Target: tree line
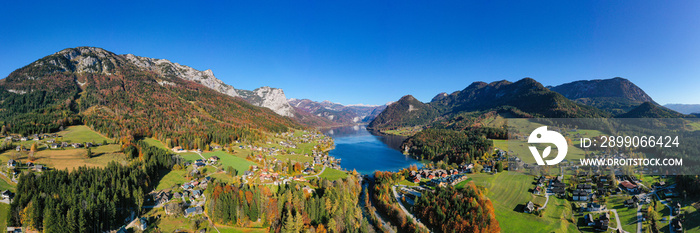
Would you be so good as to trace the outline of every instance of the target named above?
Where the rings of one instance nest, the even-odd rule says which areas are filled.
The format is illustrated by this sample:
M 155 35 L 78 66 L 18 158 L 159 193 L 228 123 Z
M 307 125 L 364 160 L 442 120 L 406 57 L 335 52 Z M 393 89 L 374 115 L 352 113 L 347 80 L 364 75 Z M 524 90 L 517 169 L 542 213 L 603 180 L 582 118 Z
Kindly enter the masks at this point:
M 80 167 L 72 171 L 64 170 L 49 170 L 40 174 L 28 173 L 20 176 L 16 190 L 16 195 L 10 206 L 10 212 L 7 222 L 8 226 L 22 226 L 39 231 L 50 232 L 102 232 L 115 229 L 123 225 L 132 212 L 138 214 L 144 202 L 145 194 L 153 188 L 154 181 L 158 178 L 158 169 L 169 169 L 172 165 L 172 156 L 169 151 L 150 146 L 142 142 L 130 145 L 138 149 L 140 157 L 127 166 L 120 165 L 115 162 L 111 162 L 104 168 L 96 168 Z
M 312 229 L 316 232 L 368 232 L 371 227 L 364 217 L 358 204 L 361 187 L 356 178 L 349 176 L 348 178 L 332 181 L 324 179 L 315 179 L 309 183 L 316 188 L 306 187 L 299 183 L 290 183 L 279 186 L 278 191 L 272 191 L 268 187 L 260 185 L 232 185 L 220 183 L 206 191 L 212 194 L 207 211 L 215 222 L 239 226 L 246 226 L 259 220 L 273 232 L 305 232 Z
M 426 224 L 436 231 L 445 232 L 500 232 L 500 227 L 498 221 L 496 220 L 493 206 L 490 200 L 483 195 L 473 182 L 469 182 L 463 189 L 457 189 L 453 186 L 441 187 L 437 187 L 435 192 L 425 192 L 421 197 L 417 198 L 414 208 L 416 215 Z

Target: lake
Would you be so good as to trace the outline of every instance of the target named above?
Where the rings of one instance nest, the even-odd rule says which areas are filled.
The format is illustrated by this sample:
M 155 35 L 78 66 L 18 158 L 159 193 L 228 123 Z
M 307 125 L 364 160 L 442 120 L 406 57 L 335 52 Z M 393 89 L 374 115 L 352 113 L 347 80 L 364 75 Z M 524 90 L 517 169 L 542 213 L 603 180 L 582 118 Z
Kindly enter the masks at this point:
M 335 148 L 329 152 L 330 156 L 341 159 L 341 167 L 350 171 L 354 169 L 361 174 L 372 174 L 375 170 L 386 171 L 397 171 L 415 164 L 421 167 L 421 163 L 409 156 L 403 154 L 398 150 L 405 137 L 386 135 L 374 135 L 367 130 L 365 126 L 357 126 L 352 126 L 329 129 L 324 130 L 323 133 L 333 138 L 335 143 Z

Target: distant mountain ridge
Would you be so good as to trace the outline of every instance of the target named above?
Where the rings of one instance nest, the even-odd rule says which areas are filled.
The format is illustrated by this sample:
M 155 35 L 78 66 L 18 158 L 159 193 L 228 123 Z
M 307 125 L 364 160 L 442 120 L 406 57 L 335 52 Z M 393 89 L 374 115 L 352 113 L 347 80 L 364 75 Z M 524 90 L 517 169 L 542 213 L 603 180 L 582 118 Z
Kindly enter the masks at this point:
M 687 117 L 685 115 L 650 102 L 645 102 L 628 112 L 617 116 L 620 118 L 680 118 Z
M 665 107 L 681 113 L 686 114 L 700 113 L 700 104 L 667 104 L 663 106 Z
M 650 102 L 655 104 L 657 103 L 639 87 L 627 79 L 617 77 L 610 79 L 582 80 L 564 84 L 548 88 L 551 90 L 559 93 L 570 99 L 582 104 L 590 105 L 608 112 L 614 115 L 618 115 L 627 112 L 645 102 Z
M 307 99 L 289 99 L 288 102 L 298 111 L 302 111 L 327 120 L 336 124 L 346 125 L 369 122 L 373 120 L 380 112 L 386 108 L 386 105 L 375 106 L 373 105 L 344 105 L 327 101 L 318 102 Z
M 390 128 L 394 127 L 423 125 L 464 112 L 499 110 L 506 110 L 524 117 L 530 117 L 534 116 L 566 118 L 571 117 L 605 117 L 607 114 L 593 107 L 576 103 L 559 94 L 548 89 L 538 82 L 530 78 L 525 78 L 513 83 L 504 80 L 490 83 L 474 82 L 464 89 L 448 95 L 441 93 L 428 103 L 423 103 L 410 96 L 405 96 L 395 103 L 390 105 L 373 121 L 369 124 L 369 128 Z

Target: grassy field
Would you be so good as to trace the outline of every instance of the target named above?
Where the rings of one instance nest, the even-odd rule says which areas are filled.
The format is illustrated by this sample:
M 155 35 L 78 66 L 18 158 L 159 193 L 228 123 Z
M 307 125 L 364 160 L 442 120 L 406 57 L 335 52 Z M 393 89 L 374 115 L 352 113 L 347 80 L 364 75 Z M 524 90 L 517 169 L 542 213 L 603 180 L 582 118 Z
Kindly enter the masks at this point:
M 46 165 L 46 166 L 60 170 L 65 169 L 71 170 L 75 168 L 83 166 L 94 167 L 104 167 L 111 161 L 115 161 L 125 163 L 126 161 L 123 153 L 119 152 L 120 148 L 119 145 L 106 145 L 91 148 L 94 157 L 86 158 L 87 150 L 83 148 L 79 149 L 67 148 L 69 149 L 46 150 L 46 149 L 36 152 L 35 157 L 35 163 Z M 20 152 L 12 150 L 4 153 L 0 156 L 0 161 L 5 162 Z M 22 152 L 16 158 L 23 162 L 28 161 L 28 152 Z
M 8 183 L 9 182 L 5 180 L 5 178 L 4 176 L 1 180 L 0 178 L 0 191 L 4 190 L 8 190 L 8 189 L 12 191 L 13 193 L 15 190 L 15 186 Z M 1 222 L 3 220 L 1 219 L 0 219 Z
M 624 206 L 624 201 L 630 198 L 626 196 L 611 196 L 608 200 L 609 209 L 610 208 L 616 209 L 621 222 L 622 227 L 624 231 L 631 232 L 636 232 L 637 228 L 637 211 L 636 207 L 630 208 Z
M 392 130 L 386 130 L 382 131 L 382 133 L 394 135 L 405 136 L 412 136 L 421 131 L 423 127 L 419 126 L 415 126 L 413 127 L 402 127 Z
M 59 169 L 66 169 L 71 170 L 75 168 L 83 166 L 94 167 L 104 167 L 111 161 L 115 161 L 125 164 L 126 160 L 119 145 L 111 144 L 91 148 L 92 158 L 86 158 L 87 150 L 84 148 L 77 149 L 71 148 L 51 150 L 43 146 L 40 146 L 34 157 L 35 163 L 45 165 L 52 168 Z M 58 133 L 63 138 L 58 138 L 58 141 L 73 142 L 89 142 L 102 143 L 105 141 L 112 144 L 111 140 L 83 125 L 71 126 Z M 23 162 L 27 162 L 29 152 L 18 152 L 11 150 L 0 155 L 0 160 L 4 163 L 13 157 Z M 31 144 L 32 142 L 26 142 Z
M 196 153 L 192 152 L 185 152 L 183 153 L 176 153 L 186 160 L 190 162 L 192 162 L 203 158 Z
M 700 212 L 696 209 L 700 207 L 700 203 L 692 203 L 694 204 L 683 207 L 683 212 L 687 213 L 686 220 L 684 224 L 684 227 L 687 232 L 700 232 Z
M 164 143 L 156 139 L 152 138 L 144 138 L 141 140 L 152 146 L 158 147 L 159 148 L 167 150 L 171 150 L 170 149 L 166 147 Z
M 290 160 L 303 163 L 305 162 L 309 162 L 310 164 L 313 160 L 313 157 L 301 155 L 297 154 L 298 155 L 280 155 L 274 156 L 278 159 L 285 162 L 288 160 Z
M 330 180 L 335 180 L 347 177 L 347 175 L 345 172 L 338 170 L 330 168 L 326 168 L 324 172 L 323 173 L 319 175 L 319 177 Z
M 569 202 L 560 198 L 551 197 L 542 217 L 531 214 L 523 213 L 522 208 L 528 201 L 532 201 L 535 197 L 528 191 L 534 187 L 532 176 L 520 175 L 514 175 L 507 172 L 504 172 L 493 175 L 485 174 L 477 174 L 469 175 L 477 185 L 484 186 L 487 190 L 487 197 L 492 200 L 496 214 L 497 219 L 503 232 L 528 232 L 536 229 L 541 232 L 578 232 L 571 216 L 572 211 Z
M 83 142 L 90 142 L 94 141 L 96 143 L 101 143 L 105 140 L 112 142 L 111 140 L 92 130 L 88 127 L 84 125 L 79 125 L 77 126 L 73 126 L 67 127 L 64 131 L 58 132 L 58 135 L 63 136 L 63 139 L 59 139 L 59 140 L 68 142 L 72 143 Z
M 251 165 L 256 165 L 255 163 L 240 157 L 232 155 L 226 152 L 222 151 L 217 151 L 213 152 L 208 152 L 201 154 L 206 158 L 213 157 L 211 156 L 216 156 L 220 159 L 218 163 L 221 165 L 220 168 L 225 170 L 229 166 L 231 166 L 242 174 L 243 171 L 247 171 Z
M 235 178 L 230 175 L 226 173 L 214 173 L 209 176 L 213 178 L 217 181 L 220 181 L 225 183 L 230 184 L 234 183 L 236 180 L 236 178 Z
M 216 226 L 219 231 L 223 233 L 261 233 L 268 232 L 267 228 L 244 228 L 240 227 L 226 226 L 217 224 Z
M 0 203 L 0 229 L 6 229 L 7 220 L 9 213 L 10 206 L 8 204 Z
M 528 148 L 529 144 L 525 141 L 506 140 L 494 139 L 494 147 L 507 151 L 511 151 L 512 149 L 514 155 L 519 158 L 526 163 L 534 163 L 536 162 Z M 578 163 L 579 159 L 584 158 L 584 151 L 578 147 L 574 146 L 569 146 L 566 158 L 568 161 Z M 558 152 L 556 147 L 553 146 L 551 154 L 555 156 Z M 536 145 L 541 152 L 544 147 L 540 148 L 540 145 Z
M 175 185 L 180 185 L 188 181 L 184 178 L 184 176 L 187 171 L 185 170 L 173 170 L 171 171 L 161 171 L 162 175 L 156 188 L 156 190 L 161 190 L 168 189 L 174 186 Z

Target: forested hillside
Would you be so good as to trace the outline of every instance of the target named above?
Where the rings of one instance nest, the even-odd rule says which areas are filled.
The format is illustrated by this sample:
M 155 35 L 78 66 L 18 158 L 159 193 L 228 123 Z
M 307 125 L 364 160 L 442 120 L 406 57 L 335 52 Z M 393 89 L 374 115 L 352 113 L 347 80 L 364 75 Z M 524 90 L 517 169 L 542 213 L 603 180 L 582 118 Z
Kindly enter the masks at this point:
M 427 225 L 441 232 L 500 232 L 501 229 L 495 215 L 494 207 L 490 200 L 479 190 L 473 182 L 469 182 L 463 189 L 457 189 L 453 186 L 443 187 L 439 187 L 433 192 L 428 192 L 423 196 L 417 200 L 415 207 L 418 217 L 425 220 Z
M 266 226 L 270 226 L 270 232 L 305 232 L 312 228 L 315 232 L 367 232 L 372 228 L 363 216 L 358 203 L 359 194 L 361 190 L 360 184 L 355 177 L 349 176 L 348 178 L 335 181 L 331 181 L 324 179 L 317 179 L 313 182 L 318 188 L 305 187 L 294 183 L 279 186 L 276 192 L 265 186 L 246 185 L 236 186 L 225 184 L 218 184 L 212 191 L 212 200 L 208 209 L 214 221 L 234 225 L 245 225 L 261 219 Z
M 133 150 L 137 149 L 142 156 L 128 166 L 122 166 L 112 161 L 106 168 L 90 168 L 82 167 L 72 172 L 65 170 L 51 170 L 40 174 L 30 173 L 20 176 L 16 190 L 17 194 L 11 204 L 8 222 L 9 226 L 25 226 L 31 229 L 46 232 L 103 232 L 115 229 L 123 225 L 132 212 L 139 213 L 144 202 L 145 195 L 152 187 L 154 181 L 158 176 L 158 169 L 169 169 L 173 163 L 171 155 L 169 151 L 149 146 L 144 143 L 135 145 L 127 144 L 128 150 Z
M 282 132 L 291 127 L 297 128 L 301 127 L 291 119 L 274 114 L 271 110 L 254 106 L 242 100 L 211 89 L 199 83 L 181 78 L 171 72 L 153 72 L 150 67 L 140 67 L 125 55 L 118 55 L 99 48 L 81 47 L 61 51 L 43 58 L 13 72 L 6 78 L 0 81 L 0 119 L 10 133 L 26 134 L 54 132 L 61 126 L 83 123 L 108 136 L 116 138 L 127 137 L 132 138 L 146 136 L 163 140 L 170 139 L 177 145 L 187 148 L 197 148 L 196 140 L 202 140 L 206 143 L 214 142 L 224 144 L 236 140 L 259 140 L 262 136 L 261 132 Z

